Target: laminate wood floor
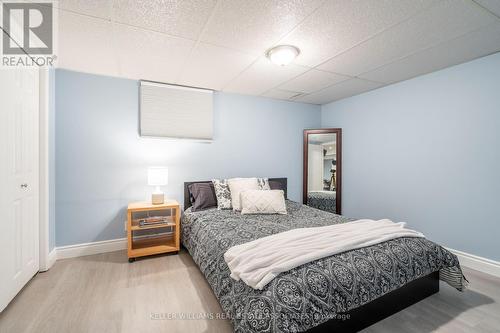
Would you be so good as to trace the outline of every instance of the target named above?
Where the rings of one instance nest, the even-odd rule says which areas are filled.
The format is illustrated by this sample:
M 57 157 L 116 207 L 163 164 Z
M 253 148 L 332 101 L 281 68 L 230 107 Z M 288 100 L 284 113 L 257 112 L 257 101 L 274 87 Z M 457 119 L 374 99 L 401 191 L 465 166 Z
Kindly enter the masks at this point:
M 221 309 L 207 282 L 187 252 L 182 250 L 179 255 L 150 257 L 129 264 L 124 251 L 115 252 L 58 261 L 50 271 L 36 275 L 32 280 L 0 315 L 0 332 L 72 333 L 83 332 L 166 332 L 170 333 L 183 332 L 212 332 L 217 333 L 232 332 L 230 321 L 216 318 Z M 461 293 L 442 283 L 440 292 L 368 328 L 365 332 L 454 332 L 500 332 L 500 279 L 465 268 L 465 273 L 471 284 L 470 289 Z

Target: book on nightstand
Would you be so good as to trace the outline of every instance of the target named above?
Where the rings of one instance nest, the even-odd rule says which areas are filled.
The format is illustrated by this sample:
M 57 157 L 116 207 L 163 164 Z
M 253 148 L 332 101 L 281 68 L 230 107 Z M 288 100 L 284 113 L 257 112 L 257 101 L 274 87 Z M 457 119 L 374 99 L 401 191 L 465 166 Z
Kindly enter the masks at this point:
M 163 224 L 168 224 L 170 221 L 169 217 L 148 217 L 139 220 L 139 226 L 144 227 L 142 226 L 147 226 Z

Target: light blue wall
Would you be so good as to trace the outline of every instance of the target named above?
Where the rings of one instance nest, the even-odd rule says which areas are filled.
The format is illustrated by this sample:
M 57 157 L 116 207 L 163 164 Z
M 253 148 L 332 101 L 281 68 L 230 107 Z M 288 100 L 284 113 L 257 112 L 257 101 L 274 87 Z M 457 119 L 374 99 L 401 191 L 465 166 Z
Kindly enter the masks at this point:
M 455 249 L 500 261 L 500 214 L 498 209 L 500 202 L 500 53 L 480 59 L 329 104 L 322 107 L 322 127 L 343 127 L 343 214 L 356 217 L 383 218 L 387 217 L 399 221 L 408 221 L 411 225 L 425 233 L 430 239 Z
M 271 99 L 219 93 L 215 94 L 214 117 L 214 143 L 203 143 L 140 138 L 138 134 L 138 81 L 85 74 L 62 70 L 56 70 L 56 200 L 56 242 L 57 246 L 119 238 L 124 237 L 125 208 L 128 202 L 147 199 L 151 190 L 147 185 L 147 166 L 164 165 L 169 167 L 169 184 L 165 189 L 167 197 L 183 201 L 183 182 L 193 180 L 208 180 L 215 177 L 256 176 L 289 177 L 289 198 L 299 201 L 301 196 L 302 168 L 302 129 L 320 127 L 320 107 L 306 104 L 279 101 Z

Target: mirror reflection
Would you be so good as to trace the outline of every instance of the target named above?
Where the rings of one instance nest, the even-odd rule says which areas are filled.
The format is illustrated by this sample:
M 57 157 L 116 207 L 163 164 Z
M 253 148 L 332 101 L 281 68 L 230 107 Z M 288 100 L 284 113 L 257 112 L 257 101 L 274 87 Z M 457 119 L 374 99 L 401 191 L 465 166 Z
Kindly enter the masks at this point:
M 304 138 L 305 151 L 307 156 L 303 156 L 308 161 L 303 165 L 307 165 L 307 169 L 304 173 L 307 179 L 305 190 L 305 194 L 304 203 L 312 207 L 327 211 L 334 213 L 340 213 L 340 207 L 337 207 L 338 172 L 337 170 L 338 150 L 338 141 L 337 136 L 340 134 L 336 132 L 314 133 L 327 130 L 310 130 L 305 132 Z

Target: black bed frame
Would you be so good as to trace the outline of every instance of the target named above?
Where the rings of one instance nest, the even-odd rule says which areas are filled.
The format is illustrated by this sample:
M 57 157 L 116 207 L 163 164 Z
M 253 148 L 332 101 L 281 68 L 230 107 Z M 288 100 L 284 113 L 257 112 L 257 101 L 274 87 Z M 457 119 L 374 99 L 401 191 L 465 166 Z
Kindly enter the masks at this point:
M 339 314 L 334 318 L 307 331 L 309 333 L 332 332 L 346 333 L 359 331 L 400 311 L 438 292 L 439 292 L 439 272 L 435 272 L 410 282 L 403 287 L 399 288 L 368 303 L 344 313 Z M 191 206 L 190 196 L 188 186 L 194 183 L 209 183 L 212 181 L 200 181 L 196 182 L 184 182 L 184 210 Z M 285 198 L 287 193 L 287 178 L 270 178 L 269 180 L 280 182 L 285 192 Z
M 307 332 L 311 333 L 328 332 L 339 332 L 343 333 L 352 332 L 357 332 L 398 312 L 438 292 L 439 292 L 439 272 L 435 272 L 415 280 L 402 287 L 380 297 L 364 305 L 344 313 L 340 314 L 334 319 L 332 319 L 309 330 Z

